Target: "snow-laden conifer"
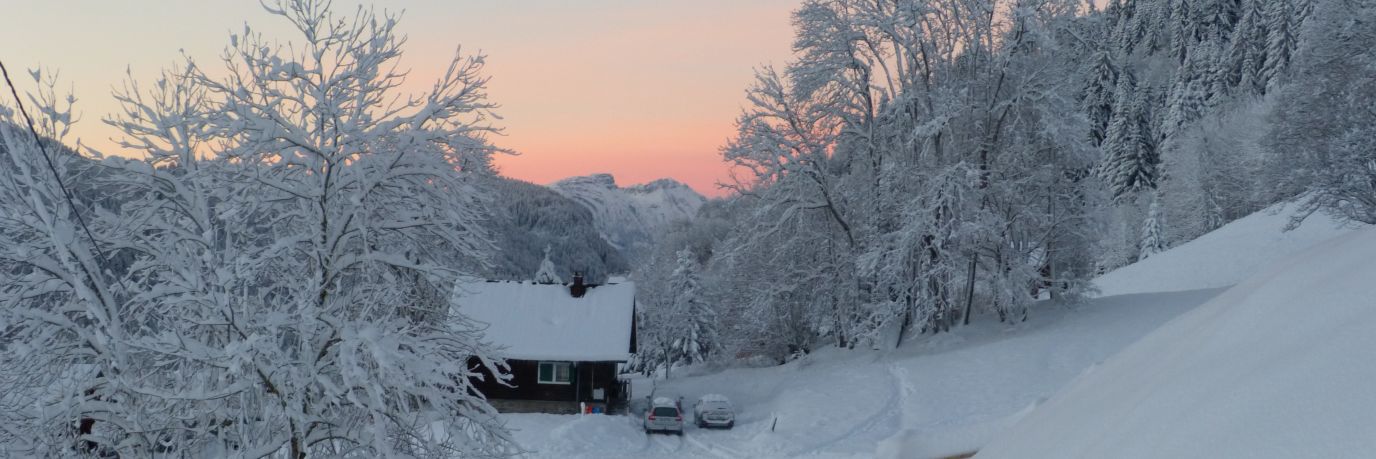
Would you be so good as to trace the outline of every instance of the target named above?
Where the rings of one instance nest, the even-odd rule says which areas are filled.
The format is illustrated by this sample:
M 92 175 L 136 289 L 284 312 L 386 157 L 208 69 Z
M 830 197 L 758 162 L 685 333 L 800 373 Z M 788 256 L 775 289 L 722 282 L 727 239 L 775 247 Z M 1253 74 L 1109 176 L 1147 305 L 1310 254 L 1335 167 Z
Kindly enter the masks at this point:
M 557 273 L 557 269 L 551 258 L 550 253 L 551 249 L 548 245 L 544 251 L 544 257 L 533 279 L 535 283 L 542 284 L 559 284 L 564 282 Z

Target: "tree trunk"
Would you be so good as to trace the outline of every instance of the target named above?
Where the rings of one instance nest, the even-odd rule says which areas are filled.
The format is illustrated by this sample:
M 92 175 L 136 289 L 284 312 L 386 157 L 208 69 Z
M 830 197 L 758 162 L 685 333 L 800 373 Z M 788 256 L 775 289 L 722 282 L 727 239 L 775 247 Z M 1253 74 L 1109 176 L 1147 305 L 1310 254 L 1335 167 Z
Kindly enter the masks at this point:
M 969 325 L 972 311 L 975 278 L 977 266 L 978 255 L 972 255 L 970 260 L 967 284 L 967 289 L 966 302 L 963 320 L 963 325 Z

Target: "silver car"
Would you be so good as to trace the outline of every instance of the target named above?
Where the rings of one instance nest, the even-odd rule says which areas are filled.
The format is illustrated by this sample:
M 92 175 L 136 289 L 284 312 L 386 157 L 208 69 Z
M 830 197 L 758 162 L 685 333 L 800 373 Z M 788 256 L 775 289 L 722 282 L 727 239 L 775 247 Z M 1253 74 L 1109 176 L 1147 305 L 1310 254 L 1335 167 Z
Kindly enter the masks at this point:
M 682 436 L 683 430 L 683 415 L 679 403 L 666 397 L 655 398 L 646 412 L 644 420 L 644 426 L 646 433 L 659 432 L 674 433 Z
M 734 424 L 734 407 L 726 397 L 718 394 L 709 394 L 701 397 L 694 405 L 694 420 L 696 425 L 701 428 L 706 427 L 719 427 L 732 428 Z

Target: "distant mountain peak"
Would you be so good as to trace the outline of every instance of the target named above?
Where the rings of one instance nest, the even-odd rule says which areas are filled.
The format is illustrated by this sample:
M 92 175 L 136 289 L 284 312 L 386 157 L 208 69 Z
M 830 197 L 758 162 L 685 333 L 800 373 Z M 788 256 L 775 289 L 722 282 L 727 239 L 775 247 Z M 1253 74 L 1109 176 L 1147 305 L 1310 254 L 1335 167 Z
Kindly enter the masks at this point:
M 584 206 L 593 213 L 596 226 L 605 239 L 633 261 L 652 247 L 659 234 L 673 221 L 692 219 L 707 199 L 690 187 L 673 179 L 665 178 L 638 185 L 619 187 L 613 175 L 603 173 L 564 179 L 552 184 L 550 188 Z
M 658 190 L 677 189 L 682 189 L 692 191 L 697 194 L 690 186 L 671 178 L 662 178 L 644 184 L 627 187 L 626 189 L 644 192 L 649 192 Z
M 562 187 L 585 186 L 593 186 L 612 189 L 618 188 L 615 177 L 609 173 L 598 173 L 584 176 L 569 177 L 561 180 L 551 185 L 551 188 L 557 189 Z

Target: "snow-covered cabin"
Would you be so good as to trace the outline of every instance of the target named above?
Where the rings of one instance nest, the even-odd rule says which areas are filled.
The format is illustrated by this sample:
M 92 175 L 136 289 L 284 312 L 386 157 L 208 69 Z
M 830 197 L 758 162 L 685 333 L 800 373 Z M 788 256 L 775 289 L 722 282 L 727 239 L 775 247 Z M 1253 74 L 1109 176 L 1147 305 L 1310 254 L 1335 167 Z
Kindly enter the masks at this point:
M 604 284 L 585 284 L 581 276 L 575 276 L 573 283 L 547 284 L 511 281 L 480 281 L 462 282 L 456 287 L 455 304 L 458 312 L 486 326 L 485 339 L 501 348 L 499 355 L 507 359 L 512 375 L 509 386 L 498 384 L 489 374 L 485 381 L 474 381 L 478 388 L 501 411 L 577 412 L 580 403 L 609 409 L 619 407 L 629 396 L 629 387 L 617 377 L 618 365 L 626 362 L 635 348 L 635 285 L 621 280 Z

